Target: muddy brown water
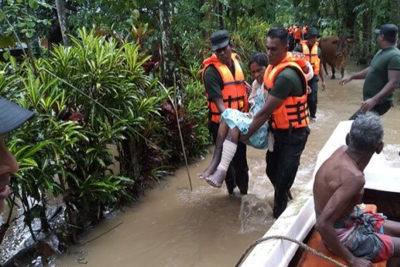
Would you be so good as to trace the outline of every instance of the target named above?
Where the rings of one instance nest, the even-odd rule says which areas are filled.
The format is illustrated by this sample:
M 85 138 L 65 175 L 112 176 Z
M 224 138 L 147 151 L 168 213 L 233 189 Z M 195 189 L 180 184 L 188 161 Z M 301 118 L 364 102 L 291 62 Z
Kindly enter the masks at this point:
M 211 154 L 203 160 L 191 165 L 189 169 L 193 183 L 193 192 L 190 192 L 186 169 L 182 168 L 171 177 L 160 183 L 136 204 L 122 212 L 103 222 L 82 238 L 81 243 L 93 240 L 86 245 L 72 247 L 68 253 L 59 257 L 56 261 L 55 266 L 122 266 L 181 267 L 192 266 L 207 267 L 211 266 L 218 267 L 234 266 L 245 249 L 256 240 L 262 237 L 273 222 L 270 206 L 273 200 L 273 189 L 265 173 L 265 151 L 248 148 L 248 159 L 250 174 L 249 194 L 247 203 L 256 207 L 252 210 L 244 208 L 241 212 L 242 202 L 238 193 L 233 197 L 228 196 L 225 187 L 216 190 L 197 178 L 196 174 L 204 169 L 211 160 Z M 338 85 L 339 80 L 327 79 L 327 89 L 319 92 L 319 102 L 316 121 L 311 124 L 311 133 L 301 160 L 301 165 L 291 192 L 295 198 L 311 178 L 318 153 L 340 121 L 348 119 L 360 106 L 362 99 L 362 81 L 353 81 L 345 86 Z M 395 105 L 383 118 L 385 133 L 385 145 L 384 153 L 387 158 L 392 160 L 399 159 L 400 143 L 400 132 L 398 128 L 400 117 L 400 90 L 396 90 Z M 350 72 L 358 71 L 358 67 L 352 66 Z

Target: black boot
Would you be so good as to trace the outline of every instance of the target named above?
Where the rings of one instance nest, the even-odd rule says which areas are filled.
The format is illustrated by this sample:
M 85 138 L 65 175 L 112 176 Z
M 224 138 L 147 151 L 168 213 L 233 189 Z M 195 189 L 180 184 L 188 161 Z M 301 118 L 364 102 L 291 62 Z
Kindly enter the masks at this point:
M 234 189 L 236 186 L 235 182 L 233 181 L 231 181 L 225 180 L 226 185 L 229 195 L 233 195 L 234 191 Z
M 277 191 L 275 191 L 275 198 L 274 202 L 273 215 L 276 220 L 283 212 L 286 209 L 288 200 L 288 196 L 287 191 L 277 193 Z
M 293 197 L 292 197 L 290 189 L 288 189 L 287 192 L 287 196 L 289 200 L 293 200 Z

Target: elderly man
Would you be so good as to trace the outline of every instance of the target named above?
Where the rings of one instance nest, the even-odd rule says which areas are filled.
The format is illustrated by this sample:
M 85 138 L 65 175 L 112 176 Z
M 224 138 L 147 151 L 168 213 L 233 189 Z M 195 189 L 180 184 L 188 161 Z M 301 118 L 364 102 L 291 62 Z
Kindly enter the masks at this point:
M 360 109 L 353 114 L 350 118 L 350 120 L 354 120 L 359 115 L 367 111 L 373 111 L 381 115 L 385 114 L 393 105 L 393 93 L 400 80 L 400 52 L 396 46 L 398 31 L 398 27 L 393 24 L 386 24 L 374 31 L 377 35 L 377 44 L 380 50 L 375 55 L 369 67 L 349 77 L 342 79 L 339 83 L 343 85 L 355 79 L 365 79 L 363 90 L 363 101 Z
M 248 105 L 245 79 L 239 59 L 238 55 L 232 52 L 232 47 L 230 37 L 228 31 L 224 30 L 220 30 L 211 35 L 211 48 L 213 55 L 209 58 L 203 61 L 204 66 L 202 76 L 203 84 L 205 89 L 208 102 L 209 114 L 209 130 L 216 144 L 221 114 L 228 108 L 235 109 L 244 112 L 248 112 Z M 246 146 L 242 142 L 238 142 L 236 152 L 231 164 L 229 166 L 225 179 L 228 193 L 232 195 L 237 185 L 241 194 L 247 194 L 249 177 L 248 174 L 248 168 L 246 156 Z M 199 178 L 204 179 L 211 175 L 210 170 L 211 168 L 210 168 L 199 174 Z
M 9 182 L 10 184 L 10 176 L 15 173 L 18 169 L 18 165 L 14 157 L 7 149 L 4 143 L 4 137 L 10 132 L 17 128 L 21 125 L 27 120 L 34 116 L 33 112 L 26 110 L 8 101 L 3 98 L 0 98 L 0 213 L 4 211 L 5 207 L 5 200 L 10 193 Z
M 351 267 L 360 267 L 373 266 L 371 262 L 378 262 L 388 260 L 388 267 L 399 266 L 400 248 L 400 223 L 387 220 L 382 214 L 370 213 L 363 213 L 358 206 L 363 196 L 365 179 L 363 171 L 374 154 L 383 151 L 383 129 L 380 117 L 376 113 L 368 112 L 358 116 L 351 126 L 350 132 L 346 137 L 347 144 L 337 149 L 322 165 L 316 175 L 313 189 L 316 215 L 317 219 L 316 228 L 327 248 L 347 262 Z

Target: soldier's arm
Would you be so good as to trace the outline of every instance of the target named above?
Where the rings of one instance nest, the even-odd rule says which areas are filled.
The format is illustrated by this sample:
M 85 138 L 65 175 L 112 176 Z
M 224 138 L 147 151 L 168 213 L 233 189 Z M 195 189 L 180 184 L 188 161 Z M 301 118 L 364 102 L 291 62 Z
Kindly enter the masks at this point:
M 388 81 L 381 91 L 374 97 L 377 97 L 378 101 L 384 98 L 394 92 L 395 88 L 399 85 L 400 79 L 400 71 L 398 70 L 389 70 L 388 73 Z
M 259 112 L 256 113 L 250 126 L 247 134 L 242 136 L 240 141 L 244 141 L 246 140 L 263 125 L 269 118 L 272 112 L 282 104 L 284 100 L 276 97 L 270 94 L 269 94 L 264 105 Z
M 226 107 L 224 106 L 223 99 L 221 98 L 212 98 L 212 100 L 216 105 L 218 109 L 221 114 L 226 110 Z
M 394 92 L 395 88 L 398 86 L 400 79 L 400 71 L 398 70 L 389 70 L 388 73 L 388 81 L 386 84 L 379 93 L 378 93 L 373 97 L 363 102 L 361 106 L 361 110 L 365 112 L 371 109 L 383 99 Z
M 286 77 L 278 75 L 278 76 L 275 80 L 275 85 L 271 92 L 269 93 L 264 105 L 260 110 L 260 111 L 256 113 L 250 126 L 247 134 L 241 137 L 241 141 L 245 141 L 255 132 L 267 121 L 274 110 L 280 107 L 280 106 L 284 101 L 293 89 L 294 85 L 291 80 Z
M 370 67 L 367 68 L 359 72 L 354 74 L 349 77 L 344 78 L 341 80 L 340 80 L 339 84 L 343 85 L 351 81 L 351 80 L 360 79 L 365 79 L 365 77 L 366 77 Z
M 206 90 L 209 97 L 209 100 L 215 103 L 218 109 L 221 114 L 226 109 L 223 102 L 222 95 L 223 82 L 222 79 L 219 74 L 215 68 L 216 67 L 209 66 L 205 72 L 204 77 L 204 82 L 205 90 Z
M 323 61 L 322 52 L 320 48 L 318 48 L 318 56 L 320 60 L 320 66 L 319 75 L 322 83 L 324 84 L 325 82 L 325 70 L 323 65 Z M 322 89 L 325 89 L 325 85 L 324 88 Z
M 320 74 L 321 81 L 324 82 L 325 82 L 325 70 L 322 63 L 322 59 L 321 61 L 320 70 L 319 74 Z
M 373 97 L 377 102 L 378 104 L 378 102 L 394 92 L 395 88 L 399 85 L 400 79 L 400 56 L 395 56 L 397 57 L 392 57 L 387 66 L 388 72 L 387 76 L 388 80 L 388 81 L 379 93 Z

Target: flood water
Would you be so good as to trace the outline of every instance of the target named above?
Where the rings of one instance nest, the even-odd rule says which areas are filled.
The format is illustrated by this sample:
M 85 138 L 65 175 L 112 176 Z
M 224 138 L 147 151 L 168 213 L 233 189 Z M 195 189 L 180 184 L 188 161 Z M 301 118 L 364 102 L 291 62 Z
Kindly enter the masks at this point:
M 188 266 L 211 267 L 221 267 L 234 266 L 246 248 L 256 240 L 262 237 L 273 222 L 270 205 L 273 201 L 273 189 L 265 173 L 265 151 L 248 148 L 248 160 L 250 171 L 249 195 L 243 203 L 238 193 L 233 197 L 228 196 L 226 188 L 216 189 L 197 178 L 196 174 L 204 169 L 211 160 L 211 154 L 204 160 L 191 165 L 189 169 L 193 184 L 193 193 L 190 189 L 186 169 L 182 168 L 172 176 L 159 184 L 137 203 L 103 222 L 82 238 L 81 243 L 94 240 L 85 245 L 72 247 L 69 253 L 59 257 L 56 261 L 55 266 L 119 266 L 184 267 Z M 363 80 L 352 82 L 344 86 L 337 85 L 339 81 L 328 78 L 326 91 L 319 91 L 319 102 L 316 121 L 310 125 L 311 131 L 306 148 L 302 156 L 301 163 L 296 180 L 292 188 L 294 199 L 311 178 L 318 153 L 337 125 L 339 121 L 348 119 L 361 105 Z M 385 133 L 385 144 L 384 155 L 390 160 L 399 159 L 400 143 L 400 133 L 398 129 L 400 117 L 400 90 L 396 90 L 395 105 L 383 118 Z M 354 72 L 359 69 L 353 65 L 346 72 Z

